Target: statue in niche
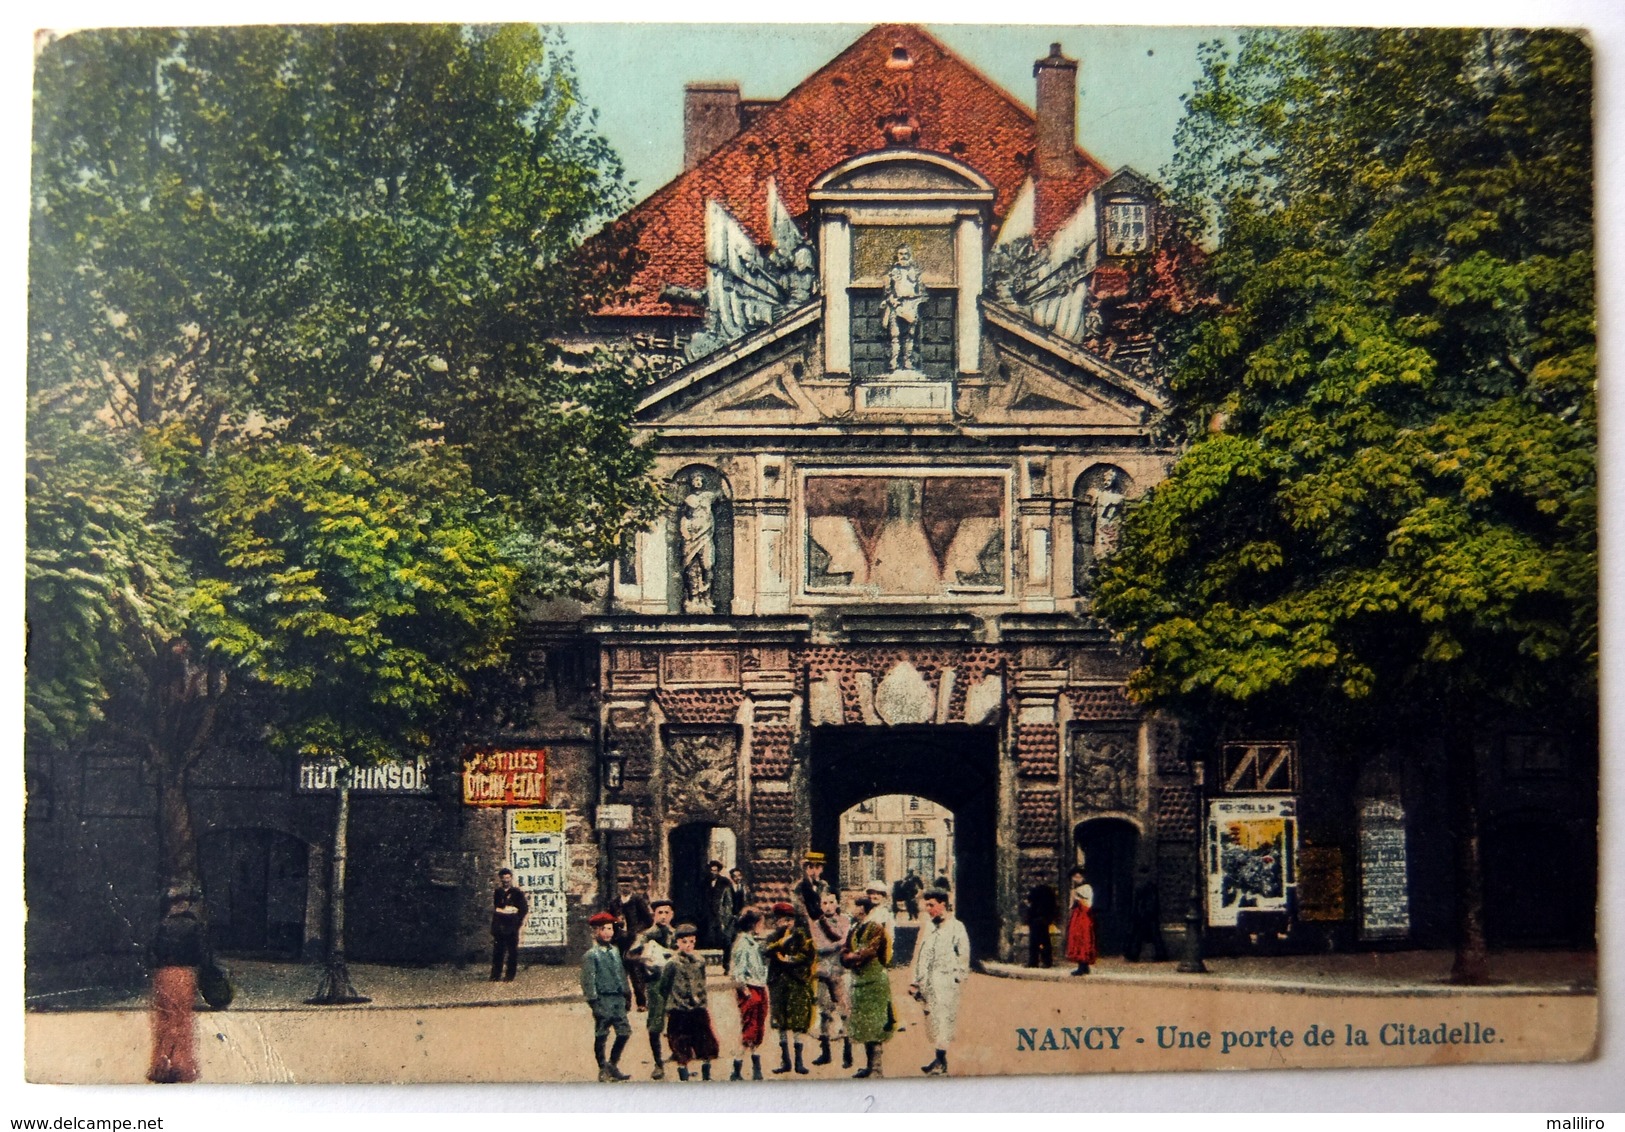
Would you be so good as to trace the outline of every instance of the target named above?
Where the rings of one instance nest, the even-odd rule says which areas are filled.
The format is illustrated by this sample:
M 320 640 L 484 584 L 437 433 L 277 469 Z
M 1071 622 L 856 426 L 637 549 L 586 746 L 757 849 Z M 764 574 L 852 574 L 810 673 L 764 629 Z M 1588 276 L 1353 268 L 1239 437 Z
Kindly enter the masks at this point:
M 1094 517 L 1094 558 L 1099 560 L 1111 554 L 1117 546 L 1125 498 L 1121 490 L 1121 478 L 1117 470 L 1110 470 L 1106 475 L 1100 486 L 1091 490 L 1088 494 Z
M 912 248 L 904 243 L 896 249 L 893 266 L 888 270 L 881 306 L 881 322 L 890 335 L 890 367 L 892 372 L 914 371 L 919 339 L 919 315 L 928 293 L 923 283 L 921 270 L 914 261 Z
M 682 557 L 683 612 L 707 614 L 714 612 L 713 586 L 717 553 L 715 522 L 715 506 L 720 493 L 705 488 L 703 474 L 695 471 L 690 477 L 690 490 L 680 504 L 679 523 Z

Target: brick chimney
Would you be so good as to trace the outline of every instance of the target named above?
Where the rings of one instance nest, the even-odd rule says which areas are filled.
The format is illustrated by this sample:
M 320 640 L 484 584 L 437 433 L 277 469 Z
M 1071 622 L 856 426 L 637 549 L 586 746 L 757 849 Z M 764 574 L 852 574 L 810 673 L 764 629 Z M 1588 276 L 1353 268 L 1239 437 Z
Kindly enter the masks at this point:
M 1037 170 L 1039 177 L 1070 177 L 1079 170 L 1076 151 L 1077 81 L 1077 61 L 1063 56 L 1060 43 L 1052 43 L 1048 56 L 1035 61 L 1037 128 Z
M 739 132 L 742 126 L 740 89 L 737 83 L 687 83 L 684 100 L 684 153 L 683 168 L 685 172 L 693 168 Z

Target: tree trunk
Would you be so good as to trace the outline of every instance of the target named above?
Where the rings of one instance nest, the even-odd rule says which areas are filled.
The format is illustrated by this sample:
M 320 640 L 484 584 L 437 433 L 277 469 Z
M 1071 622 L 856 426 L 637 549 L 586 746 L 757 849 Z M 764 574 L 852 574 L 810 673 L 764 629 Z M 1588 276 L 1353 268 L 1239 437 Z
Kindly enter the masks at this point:
M 155 652 L 148 672 L 144 727 L 149 768 L 159 785 L 159 835 L 164 888 L 199 889 L 198 851 L 186 788 L 187 773 L 200 757 L 213 734 L 219 699 L 226 687 L 225 676 L 211 662 L 196 663 L 186 643 L 177 640 Z
M 329 910 L 328 955 L 322 979 L 315 994 L 305 1002 L 312 1005 L 343 1005 L 371 1002 L 370 998 L 357 993 L 348 975 L 344 944 L 345 888 L 349 815 L 350 811 L 349 768 L 340 767 L 331 862 L 331 879 L 328 896 Z
M 164 888 L 199 889 L 198 852 L 185 784 L 185 770 L 161 765 L 159 769 L 159 832 Z
M 1458 712 L 1447 740 L 1455 856 L 1456 953 L 1449 981 L 1456 984 L 1479 985 L 1489 982 L 1487 947 L 1484 926 L 1484 904 L 1478 808 L 1478 772 L 1473 730 L 1468 712 Z

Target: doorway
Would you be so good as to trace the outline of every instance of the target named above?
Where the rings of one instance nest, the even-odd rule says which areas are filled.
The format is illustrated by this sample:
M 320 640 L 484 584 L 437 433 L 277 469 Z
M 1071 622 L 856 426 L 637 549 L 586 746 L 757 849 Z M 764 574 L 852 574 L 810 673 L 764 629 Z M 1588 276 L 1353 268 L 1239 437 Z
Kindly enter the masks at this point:
M 1106 818 L 1085 821 L 1074 829 L 1074 846 L 1082 858 L 1086 882 L 1093 888 L 1094 900 L 1092 911 L 1096 929 L 1098 950 L 1102 956 L 1123 954 L 1131 928 L 1134 874 L 1139 835 L 1134 825 L 1123 819 Z
M 289 834 L 262 828 L 231 828 L 205 836 L 198 844 L 203 893 L 213 942 L 223 952 L 296 958 L 304 942 L 308 846 Z
M 716 859 L 722 863 L 724 876 L 737 864 L 736 837 L 731 828 L 708 822 L 693 822 L 673 827 L 668 837 L 670 871 L 668 897 L 673 902 L 674 922 L 691 923 L 703 931 L 713 918 L 708 902 L 709 862 Z
M 843 817 L 867 803 L 900 797 L 903 809 L 894 821 L 904 821 L 912 798 L 918 815 L 925 806 L 946 823 L 942 840 L 931 847 L 934 869 L 949 880 L 953 912 L 965 925 L 977 958 L 995 957 L 1001 916 L 996 889 L 998 766 L 998 731 L 992 727 L 926 726 L 922 727 L 820 727 L 813 730 L 810 756 L 811 848 L 823 851 L 830 862 L 824 878 L 839 891 L 850 891 L 868 881 L 848 876 L 854 869 L 877 868 L 880 844 L 891 836 L 857 837 L 848 823 L 848 839 L 843 840 Z M 897 836 L 897 849 L 886 848 L 885 874 L 889 882 L 904 876 L 911 851 L 922 862 L 926 855 L 924 845 L 909 846 L 907 842 L 928 840 L 927 834 Z M 849 845 L 866 841 L 872 844 L 866 856 L 862 847 L 854 865 Z M 923 877 L 928 887 L 937 877 Z

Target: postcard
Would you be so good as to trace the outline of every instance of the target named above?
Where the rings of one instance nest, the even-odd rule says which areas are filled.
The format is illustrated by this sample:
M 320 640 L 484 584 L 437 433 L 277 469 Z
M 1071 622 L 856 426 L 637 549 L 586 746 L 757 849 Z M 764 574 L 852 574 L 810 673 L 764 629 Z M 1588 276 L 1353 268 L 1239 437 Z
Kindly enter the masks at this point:
M 27 404 L 26 1077 L 48 1083 L 754 1082 L 1586 1061 L 1598 1043 L 1597 429 L 1591 46 L 1574 30 L 677 24 L 376 25 L 95 29 L 39 36 L 35 64 Z

